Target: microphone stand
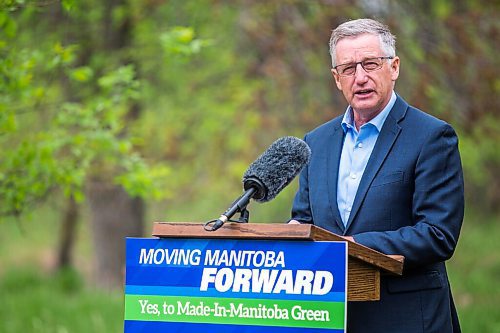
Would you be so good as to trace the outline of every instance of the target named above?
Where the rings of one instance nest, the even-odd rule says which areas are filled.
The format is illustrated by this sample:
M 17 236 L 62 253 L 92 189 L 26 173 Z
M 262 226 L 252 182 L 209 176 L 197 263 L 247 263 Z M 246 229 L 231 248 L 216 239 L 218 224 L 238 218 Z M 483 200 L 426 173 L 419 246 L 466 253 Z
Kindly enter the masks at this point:
M 249 218 L 249 213 L 246 208 L 250 200 L 255 194 L 258 190 L 254 187 L 250 187 L 237 199 L 233 202 L 229 208 L 216 220 L 212 220 L 208 222 L 203 226 L 206 231 L 214 231 L 220 228 L 226 221 L 230 221 L 231 217 L 236 213 L 240 212 L 240 217 L 238 221 L 234 222 L 244 223 L 248 222 Z
M 215 231 L 221 227 L 225 222 L 229 221 L 241 223 L 248 223 L 249 219 L 249 212 L 247 208 L 251 198 L 258 199 L 264 198 L 267 192 L 267 189 L 261 181 L 255 177 L 251 177 L 244 180 L 244 188 L 245 192 L 231 204 L 231 205 L 218 219 L 209 221 L 205 223 L 204 228 L 207 231 Z M 239 212 L 240 214 L 238 221 L 234 221 L 230 220 L 232 216 Z
M 239 223 L 249 223 L 249 216 L 250 214 L 248 210 L 247 211 L 246 207 L 245 207 L 241 209 L 240 216 L 238 220 L 236 221 Z

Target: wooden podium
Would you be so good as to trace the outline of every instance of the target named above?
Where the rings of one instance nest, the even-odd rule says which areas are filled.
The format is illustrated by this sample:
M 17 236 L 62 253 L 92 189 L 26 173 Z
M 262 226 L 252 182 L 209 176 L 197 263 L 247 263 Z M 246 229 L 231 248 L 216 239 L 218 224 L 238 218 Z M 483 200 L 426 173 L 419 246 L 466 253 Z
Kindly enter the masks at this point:
M 250 223 L 226 223 L 219 230 L 211 232 L 204 229 L 203 224 L 197 223 L 178 223 L 156 222 L 153 227 L 152 236 L 164 238 L 202 238 L 280 240 L 317 241 L 342 241 L 348 243 L 348 278 L 347 297 L 348 301 L 375 301 L 380 299 L 380 274 L 389 274 L 402 275 L 404 257 L 396 255 L 386 255 L 359 244 L 347 240 L 326 230 L 310 224 L 272 224 Z

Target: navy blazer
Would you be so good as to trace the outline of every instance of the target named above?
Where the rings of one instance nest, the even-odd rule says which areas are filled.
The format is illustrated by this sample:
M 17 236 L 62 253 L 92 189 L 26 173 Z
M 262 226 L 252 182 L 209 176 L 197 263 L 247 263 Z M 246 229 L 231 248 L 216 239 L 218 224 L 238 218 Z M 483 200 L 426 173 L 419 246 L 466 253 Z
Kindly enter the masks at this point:
M 304 223 L 312 223 L 339 235 L 352 235 L 356 242 L 386 254 L 399 254 L 405 257 L 403 277 L 383 275 L 381 281 L 381 300 L 373 302 L 349 302 L 347 316 L 348 333 L 367 332 L 443 333 L 460 331 L 456 312 L 451 294 L 444 261 L 451 257 L 456 246 L 463 219 L 464 204 L 462 168 L 458 148 L 458 139 L 451 125 L 410 106 L 399 95 L 382 128 L 359 185 L 347 225 L 344 227 L 337 204 L 337 181 L 344 134 L 341 126 L 342 116 L 336 118 L 311 131 L 304 137 L 312 151 L 310 164 L 300 173 L 299 186 L 292 209 L 292 218 Z

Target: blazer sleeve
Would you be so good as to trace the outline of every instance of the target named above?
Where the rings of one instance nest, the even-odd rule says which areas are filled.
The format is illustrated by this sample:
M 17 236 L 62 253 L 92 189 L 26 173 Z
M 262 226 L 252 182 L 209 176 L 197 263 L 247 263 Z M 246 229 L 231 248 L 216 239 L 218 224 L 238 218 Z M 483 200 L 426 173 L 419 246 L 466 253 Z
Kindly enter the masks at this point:
M 445 123 L 428 136 L 427 140 L 423 145 L 417 160 L 414 172 L 414 192 L 412 202 L 412 211 L 413 221 L 407 221 L 404 227 L 391 231 L 383 231 L 365 232 L 353 235 L 356 242 L 387 254 L 400 254 L 405 256 L 405 267 L 414 267 L 447 260 L 452 256 L 457 243 L 463 219 L 464 207 L 464 197 L 462 168 L 458 148 L 458 139 L 452 127 Z
M 302 223 L 307 223 L 312 224 L 313 222 L 312 214 L 310 204 L 309 197 L 308 174 L 309 167 L 306 165 L 301 172 L 299 178 L 299 189 L 296 194 L 294 200 L 291 214 L 291 218 L 298 221 Z M 304 139 L 307 143 L 307 134 Z

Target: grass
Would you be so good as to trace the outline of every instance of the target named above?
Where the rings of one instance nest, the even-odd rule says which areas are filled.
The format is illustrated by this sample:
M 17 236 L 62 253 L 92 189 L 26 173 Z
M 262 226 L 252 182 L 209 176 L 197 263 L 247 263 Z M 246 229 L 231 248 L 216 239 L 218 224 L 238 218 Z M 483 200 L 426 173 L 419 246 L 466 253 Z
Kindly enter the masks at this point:
M 75 261 L 77 269 L 54 273 L 52 267 L 58 232 L 57 216 L 48 210 L 34 215 L 33 219 L 19 223 L 15 221 L 0 221 L 0 332 L 5 333 L 76 333 L 85 332 L 102 333 L 123 332 L 123 291 L 108 293 L 93 289 L 90 284 L 92 249 L 85 224 L 80 225 Z M 500 235 L 500 220 L 497 216 L 486 218 L 468 214 L 455 255 L 448 263 L 448 267 L 451 283 L 461 322 L 463 332 L 500 333 L 500 263 L 498 252 Z
M 54 214 L 55 208 L 48 206 L 21 220 L 0 220 L 0 333 L 16 333 L 20 332 L 35 333 L 123 332 L 123 295 L 122 291 L 108 292 L 94 289 L 90 283 L 93 252 L 86 225 L 80 222 L 75 253 L 75 269 L 55 272 L 54 268 L 59 230 L 59 217 Z
M 12 270 L 4 274 L 0 283 L 0 293 L 2 297 L 2 305 L 0 309 L 0 331 L 7 333 L 21 332 L 44 333 L 97 332 L 118 332 L 123 331 L 123 296 L 119 293 L 105 293 L 85 289 L 81 278 L 79 274 L 71 270 L 59 272 L 54 275 L 45 275 L 32 266 L 28 268 Z
M 473 218 L 469 216 L 464 223 L 457 249 L 453 257 L 448 264 L 448 268 L 452 290 L 458 310 L 463 332 L 500 333 L 500 256 L 499 252 L 500 228 L 500 219 L 496 217 L 485 218 L 480 216 Z

